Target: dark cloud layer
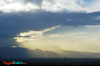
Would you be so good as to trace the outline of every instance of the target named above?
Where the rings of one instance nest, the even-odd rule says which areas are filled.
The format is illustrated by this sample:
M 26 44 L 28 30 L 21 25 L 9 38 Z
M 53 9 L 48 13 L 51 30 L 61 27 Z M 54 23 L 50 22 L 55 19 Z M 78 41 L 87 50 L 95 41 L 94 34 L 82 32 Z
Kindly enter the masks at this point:
M 39 12 L 35 13 L 25 13 L 7 14 L 1 13 L 0 16 L 0 37 L 1 43 L 0 41 L 0 46 L 11 46 L 15 44 L 13 40 L 11 39 L 14 37 L 19 33 L 24 32 L 31 30 L 39 30 L 47 28 L 58 25 L 70 25 L 74 26 L 83 25 L 100 25 L 100 20 L 95 20 L 94 18 L 98 17 L 100 14 L 100 12 L 85 14 L 87 13 L 58 13 L 42 12 Z

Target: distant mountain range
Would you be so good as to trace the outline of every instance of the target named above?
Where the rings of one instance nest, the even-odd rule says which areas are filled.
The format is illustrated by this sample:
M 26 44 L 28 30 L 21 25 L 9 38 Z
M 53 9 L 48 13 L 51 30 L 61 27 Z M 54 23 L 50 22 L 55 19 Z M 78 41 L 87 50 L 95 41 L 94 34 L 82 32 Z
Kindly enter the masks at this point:
M 18 48 L 4 47 L 0 47 L 0 59 L 23 59 L 36 58 L 100 58 L 100 53 L 94 53 L 86 52 L 72 51 L 63 51 L 61 54 L 59 53 L 54 52 L 50 51 L 43 51 L 38 49 L 34 50 L 30 50 L 23 48 Z

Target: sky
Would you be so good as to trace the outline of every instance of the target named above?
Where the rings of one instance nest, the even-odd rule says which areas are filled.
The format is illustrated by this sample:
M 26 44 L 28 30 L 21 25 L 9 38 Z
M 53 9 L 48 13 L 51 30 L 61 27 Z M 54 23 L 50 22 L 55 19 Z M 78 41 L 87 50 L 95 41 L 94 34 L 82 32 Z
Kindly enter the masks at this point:
M 39 56 L 48 57 L 57 57 L 55 56 L 62 57 L 67 56 L 67 53 L 71 54 L 70 55 L 70 57 L 77 57 L 77 52 L 80 56 L 78 57 L 95 57 L 99 57 L 100 59 L 100 55 L 90 54 L 92 53 L 96 53 L 100 54 L 100 12 L 100 0 L 0 0 L 0 42 L 0 48 L 3 47 L 7 49 L 9 49 L 10 48 L 6 48 L 11 46 L 10 51 L 12 47 L 16 52 L 17 49 L 23 50 L 24 47 L 25 53 L 29 54 L 33 57 Z M 83 55 L 80 53 L 84 53 Z M 28 50 L 27 52 L 25 51 Z M 18 55 L 20 54 L 19 52 Z M 73 53 L 74 51 L 74 55 Z

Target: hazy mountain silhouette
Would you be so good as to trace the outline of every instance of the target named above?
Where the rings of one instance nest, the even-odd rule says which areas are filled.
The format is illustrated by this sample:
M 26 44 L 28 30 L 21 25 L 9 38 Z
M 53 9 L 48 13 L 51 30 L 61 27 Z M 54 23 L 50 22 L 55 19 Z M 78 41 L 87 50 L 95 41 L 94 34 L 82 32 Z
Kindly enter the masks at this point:
M 4 47 L 0 47 L 0 59 L 23 59 L 36 58 L 65 58 L 63 57 L 70 58 L 100 58 L 100 53 L 95 53 L 85 52 L 71 51 L 63 51 L 61 54 L 59 53 L 54 52 L 50 51 L 43 51 L 38 49 L 34 50 L 30 50 L 23 48 L 18 48 Z

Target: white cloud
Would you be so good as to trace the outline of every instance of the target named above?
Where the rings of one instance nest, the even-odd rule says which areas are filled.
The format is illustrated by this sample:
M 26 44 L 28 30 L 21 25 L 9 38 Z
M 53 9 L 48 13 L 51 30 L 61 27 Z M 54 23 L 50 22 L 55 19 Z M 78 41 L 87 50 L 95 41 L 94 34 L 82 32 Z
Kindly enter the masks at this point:
M 16 46 L 11 46 L 12 48 L 16 48 Z
M 30 31 L 21 33 L 18 35 L 17 36 L 16 38 L 15 36 L 16 41 L 19 42 L 27 41 L 27 39 L 30 40 L 38 40 L 42 39 L 40 38 L 44 36 L 42 35 L 46 32 L 51 31 L 55 29 L 61 27 L 59 26 L 60 25 L 56 26 L 43 30 L 37 31 Z M 17 38 L 18 38 L 18 39 L 17 40 Z
M 40 8 L 39 7 L 39 6 L 36 5 L 31 3 L 26 3 L 25 5 L 24 0 L 3 0 L 5 1 L 0 0 L 1 1 L 0 4 L 0 10 L 7 13 L 11 12 L 15 12 L 26 11 L 33 11 Z
M 81 8 L 82 7 L 77 4 L 77 0 L 69 0 L 71 1 L 65 0 L 57 0 L 59 1 L 55 0 L 51 0 L 53 1 L 47 0 L 43 0 L 42 5 L 42 9 L 49 11 L 51 11 L 55 12 L 64 10 L 73 11 L 80 11 L 84 10 Z
M 85 8 L 87 12 L 93 12 L 100 11 L 100 0 L 95 0 L 93 1 Z
M 92 0 L 91 2 L 91 0 L 87 2 L 88 1 L 80 0 L 0 0 L 0 11 L 7 12 L 13 12 L 28 11 L 32 11 L 33 12 L 37 10 L 41 10 L 41 9 L 45 11 L 56 12 L 63 11 L 66 10 L 64 11 L 74 12 L 78 12 L 82 11 L 91 12 L 100 11 L 100 0 L 96 0 L 94 1 Z
M 52 35 L 48 35 L 47 37 L 52 38 L 56 38 L 63 37 L 61 35 L 57 34 L 50 34 Z
M 79 36 L 80 34 L 80 36 L 84 35 L 82 36 L 87 35 L 89 34 L 85 32 L 73 32 L 71 33 L 67 32 L 69 33 L 57 34 L 49 34 L 45 37 L 55 39 L 60 38 L 64 38 L 70 36 Z
M 100 28 L 100 25 L 87 25 L 84 27 L 95 28 Z
M 67 34 L 72 35 L 87 35 L 89 33 L 83 32 L 79 32 L 73 33 L 75 32 L 71 33 L 67 33 Z

